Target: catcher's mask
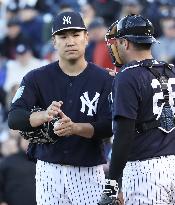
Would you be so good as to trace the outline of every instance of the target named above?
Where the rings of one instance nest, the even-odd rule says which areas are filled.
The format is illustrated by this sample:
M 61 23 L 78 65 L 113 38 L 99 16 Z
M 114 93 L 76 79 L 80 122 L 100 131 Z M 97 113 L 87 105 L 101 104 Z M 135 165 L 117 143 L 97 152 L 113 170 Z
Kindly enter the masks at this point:
M 112 54 L 113 62 L 117 67 L 121 67 L 122 65 L 122 61 L 119 54 L 118 49 L 116 45 L 114 45 L 114 41 L 118 38 L 123 38 L 128 40 L 134 43 L 141 44 L 151 44 L 158 41 L 153 37 L 154 31 L 154 29 L 152 23 L 147 19 L 146 19 L 140 15 L 131 14 L 123 18 L 119 21 L 114 22 L 109 28 L 107 33 L 105 37 L 107 44 L 111 54 Z
M 114 41 L 116 40 L 115 33 L 118 21 L 117 23 L 117 21 L 113 23 L 109 28 L 105 36 L 105 40 L 107 44 L 108 48 L 112 58 L 112 61 L 115 66 L 120 68 L 123 65 L 118 52 L 118 48 L 114 45 Z

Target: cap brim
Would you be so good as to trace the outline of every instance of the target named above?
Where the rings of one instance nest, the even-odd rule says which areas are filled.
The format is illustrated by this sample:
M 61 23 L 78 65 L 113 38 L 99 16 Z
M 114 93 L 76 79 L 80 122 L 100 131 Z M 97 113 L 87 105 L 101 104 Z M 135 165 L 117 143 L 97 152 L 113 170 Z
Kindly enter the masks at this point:
M 133 42 L 138 43 L 145 43 L 150 44 L 155 43 L 159 43 L 159 41 L 158 41 L 152 36 L 135 36 L 128 35 L 124 36 L 124 38 L 127 37 L 125 38 Z
M 55 35 L 55 34 L 65 30 L 72 30 L 70 29 L 75 30 L 73 29 L 78 30 L 88 30 L 86 28 L 82 27 L 67 27 L 65 28 L 64 28 L 57 30 L 51 34 L 53 35 L 51 36 Z

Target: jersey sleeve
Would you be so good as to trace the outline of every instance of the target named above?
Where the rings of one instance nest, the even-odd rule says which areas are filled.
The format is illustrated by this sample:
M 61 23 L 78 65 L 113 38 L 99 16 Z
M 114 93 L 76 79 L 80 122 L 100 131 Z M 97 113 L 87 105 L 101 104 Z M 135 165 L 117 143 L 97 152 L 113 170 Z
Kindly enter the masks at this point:
M 11 110 L 13 110 L 17 108 L 20 108 L 26 110 L 31 110 L 36 104 L 37 106 L 37 95 L 36 82 L 33 73 L 28 73 L 23 79 L 15 95 L 12 100 L 11 105 Z
M 127 117 L 125 118 L 135 119 L 137 118 L 137 114 L 139 102 L 140 100 L 140 96 L 139 79 L 133 75 L 131 75 L 131 72 L 127 71 L 123 71 L 125 72 L 118 73 L 115 78 L 113 83 L 112 90 L 112 96 L 113 100 L 112 107 L 113 119 L 114 119 L 118 116 Z

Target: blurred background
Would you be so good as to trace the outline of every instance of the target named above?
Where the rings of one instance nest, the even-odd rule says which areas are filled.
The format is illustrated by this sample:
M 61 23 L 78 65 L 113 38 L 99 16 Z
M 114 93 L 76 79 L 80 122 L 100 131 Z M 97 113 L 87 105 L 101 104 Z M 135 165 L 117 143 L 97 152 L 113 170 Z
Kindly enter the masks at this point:
M 0 205 L 31 205 L 36 204 L 35 200 L 35 187 L 34 183 L 35 167 L 35 163 L 28 161 L 25 154 L 27 143 L 22 139 L 17 131 L 9 130 L 7 123 L 7 114 L 12 99 L 24 75 L 31 70 L 57 60 L 57 53 L 54 49 L 51 42 L 51 25 L 53 16 L 62 11 L 74 10 L 80 12 L 88 29 L 89 37 L 89 44 L 86 49 L 86 59 L 99 65 L 105 68 L 115 69 L 113 65 L 104 40 L 104 36 L 109 26 L 115 21 L 129 14 L 141 14 L 150 20 L 153 24 L 155 28 L 155 36 L 160 43 L 153 45 L 152 50 L 153 56 L 158 60 L 164 60 L 175 65 L 175 0 L 0 0 Z M 106 155 L 110 161 L 111 141 L 106 140 Z M 105 165 L 104 168 L 107 173 L 108 167 L 109 166 Z

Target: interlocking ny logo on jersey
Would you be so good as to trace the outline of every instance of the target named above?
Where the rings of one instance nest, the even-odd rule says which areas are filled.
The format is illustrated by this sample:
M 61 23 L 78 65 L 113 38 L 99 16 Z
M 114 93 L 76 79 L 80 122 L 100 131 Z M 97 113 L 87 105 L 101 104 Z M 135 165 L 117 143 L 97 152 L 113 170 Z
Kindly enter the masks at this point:
M 71 17 L 69 16 L 66 17 L 65 15 L 63 18 L 63 24 L 71 24 Z
M 82 106 L 80 111 L 83 113 L 85 113 L 86 107 L 87 105 L 88 111 L 87 115 L 89 116 L 93 116 L 93 111 L 96 115 L 97 110 L 97 106 L 100 94 L 96 92 L 96 93 L 93 99 L 92 100 L 91 102 L 88 95 L 88 92 L 83 93 L 83 96 L 80 97 L 81 103 L 82 101 Z

